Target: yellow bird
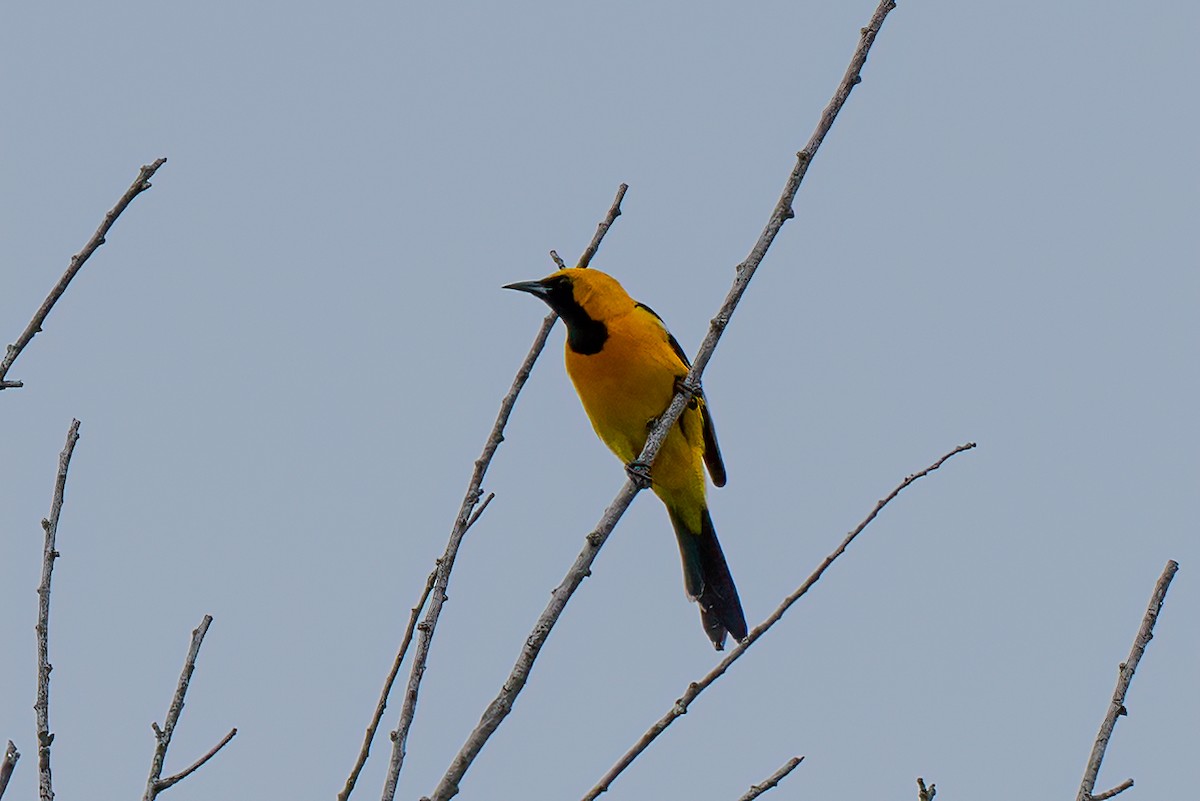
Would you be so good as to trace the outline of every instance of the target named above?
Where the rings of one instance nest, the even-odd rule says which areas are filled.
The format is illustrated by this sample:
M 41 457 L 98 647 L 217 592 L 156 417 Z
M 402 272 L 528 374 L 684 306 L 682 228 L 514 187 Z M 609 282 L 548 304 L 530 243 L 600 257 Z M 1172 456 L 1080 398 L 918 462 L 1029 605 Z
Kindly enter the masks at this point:
M 614 278 L 595 269 L 567 268 L 540 280 L 516 283 L 504 287 L 533 294 L 547 303 L 563 320 L 567 329 L 565 365 L 596 433 L 624 463 L 634 480 L 647 480 L 646 467 L 636 461 L 657 418 L 664 412 L 691 366 L 683 350 L 654 310 L 632 299 Z M 739 641 L 746 637 L 747 628 L 739 597 L 709 515 L 706 499 L 705 465 L 716 487 L 725 485 L 726 476 L 711 417 L 703 396 L 693 398 L 669 433 L 654 462 L 651 487 L 667 508 L 680 547 L 686 591 L 691 599 L 699 602 L 703 627 L 717 650 L 722 650 L 727 632 Z

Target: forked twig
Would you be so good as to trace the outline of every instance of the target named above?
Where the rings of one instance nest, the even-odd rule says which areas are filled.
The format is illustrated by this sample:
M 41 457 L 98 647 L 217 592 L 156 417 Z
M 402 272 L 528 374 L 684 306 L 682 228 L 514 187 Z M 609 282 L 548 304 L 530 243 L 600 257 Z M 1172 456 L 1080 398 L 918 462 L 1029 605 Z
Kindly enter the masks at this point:
M 102 223 L 81 251 L 73 256 L 67 269 L 53 288 L 18 339 L 7 347 L 6 353 L 0 364 L 0 390 L 24 386 L 22 382 L 5 380 L 8 371 L 23 350 L 37 333 L 42 330 L 42 325 L 53 307 L 66 290 L 69 284 L 95 250 L 105 243 L 105 237 L 116 220 L 135 197 L 151 187 L 150 179 L 167 159 L 161 158 L 150 164 L 142 167 L 137 178 L 113 208 L 106 214 Z
M 210 615 L 205 615 L 197 629 L 193 630 L 189 650 L 177 686 L 162 727 L 152 722 L 156 743 L 149 775 L 142 801 L 153 801 L 159 793 L 185 778 L 209 760 L 236 736 L 237 728 L 232 729 L 219 743 L 187 769 L 165 779 L 161 777 L 167 751 L 183 708 L 185 698 L 203 640 L 213 619 Z
M 202 766 L 214 756 L 238 734 L 236 726 L 230 730 L 214 747 L 185 770 L 161 780 L 157 784 L 158 791 L 167 789 L 185 778 Z
M 48 634 L 52 570 L 59 553 L 56 549 L 56 535 L 64 499 L 68 470 L 75 445 L 79 438 L 80 421 L 73 419 L 69 428 L 64 448 L 60 454 L 49 518 L 41 520 L 45 537 L 41 580 L 37 591 L 39 598 L 38 618 L 35 628 L 37 643 L 38 681 L 35 708 L 38 748 L 39 798 L 43 801 L 52 801 L 54 796 L 50 758 L 54 734 L 49 731 L 49 686 L 52 667 L 48 659 Z
M 1118 718 L 1127 713 L 1124 701 L 1137 666 L 1153 634 L 1153 630 L 1170 584 L 1179 567 L 1177 562 L 1169 559 L 1157 582 L 1128 657 L 1119 667 L 1118 680 L 1108 709 L 1093 745 L 1077 797 L 1077 801 L 1100 801 L 1114 796 L 1133 786 L 1134 782 L 1130 779 L 1107 791 L 1096 795 L 1092 795 L 1104 755 Z
M 417 604 L 411 609 L 409 621 L 390 671 L 382 688 L 375 712 L 366 732 L 357 760 L 342 790 L 337 797 L 339 801 L 347 801 L 369 756 L 370 748 L 386 707 L 388 698 L 413 637 L 421 612 L 424 608 L 432 591 L 438 570 L 437 565 L 428 576 L 426 584 Z
M 492 430 L 484 446 L 481 456 L 476 460 L 473 473 L 442 557 L 438 561 L 434 588 L 426 615 L 419 627 L 420 633 L 398 727 L 391 734 L 393 748 L 382 796 L 383 801 L 393 801 L 406 753 L 407 737 L 414 717 L 418 695 L 434 633 L 446 595 L 450 575 L 462 540 L 473 519 L 471 512 L 482 496 L 482 482 L 492 459 L 503 437 L 503 432 L 516 400 L 544 346 L 557 315 L 551 313 L 545 318 L 502 403 Z M 620 213 L 620 204 L 628 187 L 622 183 L 604 220 L 600 225 L 585 253 L 595 253 L 612 223 Z
M 778 606 L 772 614 L 756 627 L 715 667 L 701 679 L 688 685 L 684 693 L 657 722 L 653 724 L 584 797 L 582 801 L 592 801 L 608 790 L 612 782 L 677 719 L 687 713 L 689 706 L 699 695 L 719 678 L 810 589 L 833 563 L 892 500 L 911 484 L 939 468 L 953 456 L 976 447 L 975 443 L 966 443 L 955 448 L 924 469 L 908 476 L 877 504 L 871 511 L 822 562 L 804 582 Z
M 860 40 L 846 72 L 805 148 L 797 154 L 797 162 L 765 227 L 745 261 L 738 265 L 734 284 L 714 319 L 684 382 L 649 436 L 637 461 L 650 466 L 689 399 L 698 391 L 701 375 L 750 280 L 783 224 L 794 216 L 792 204 L 808 167 L 854 86 L 861 82 L 860 72 L 885 17 L 895 6 L 894 0 L 882 0 L 867 27 L 861 30 Z M 605 511 L 595 530 L 587 536 L 585 545 L 561 583 L 552 593 L 550 602 L 537 621 L 508 677 L 447 769 L 430 798 L 434 801 L 446 801 L 458 793 L 459 783 L 487 741 L 509 713 L 516 698 L 524 687 L 533 664 L 570 598 L 587 575 L 600 549 L 640 489 L 630 479 Z
M 792 758 L 773 774 L 760 784 L 752 785 L 748 792 L 739 798 L 738 801 L 752 801 L 776 786 L 787 776 L 803 761 L 804 756 Z

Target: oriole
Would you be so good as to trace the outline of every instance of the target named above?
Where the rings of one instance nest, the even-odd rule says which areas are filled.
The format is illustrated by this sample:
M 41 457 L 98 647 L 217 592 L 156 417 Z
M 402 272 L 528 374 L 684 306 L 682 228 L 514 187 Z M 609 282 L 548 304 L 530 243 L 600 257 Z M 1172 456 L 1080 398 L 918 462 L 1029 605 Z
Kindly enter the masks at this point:
M 656 312 L 632 299 L 614 278 L 594 269 L 567 268 L 540 280 L 516 283 L 504 287 L 533 294 L 547 303 L 566 324 L 565 366 L 597 435 L 627 466 L 634 478 L 644 477 L 644 465 L 635 463 L 656 420 L 666 409 L 691 366 L 684 352 Z M 653 465 L 651 487 L 666 507 L 680 547 L 686 591 L 699 604 L 703 627 L 717 650 L 722 650 L 727 632 L 740 642 L 748 632 L 738 594 L 713 526 L 706 502 L 705 465 L 716 487 L 725 485 L 726 476 L 710 413 L 702 395 L 693 398 L 669 433 Z

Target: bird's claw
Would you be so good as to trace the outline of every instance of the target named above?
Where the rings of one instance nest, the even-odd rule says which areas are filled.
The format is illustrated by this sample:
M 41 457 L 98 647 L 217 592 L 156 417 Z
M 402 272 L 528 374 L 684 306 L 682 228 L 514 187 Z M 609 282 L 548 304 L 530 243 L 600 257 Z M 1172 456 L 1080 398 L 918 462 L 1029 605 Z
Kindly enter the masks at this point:
M 675 377 L 673 384 L 673 389 L 676 394 L 682 393 L 688 398 L 687 405 L 689 409 L 696 409 L 699 400 L 703 400 L 703 390 L 698 384 L 694 388 L 687 384 L 684 377 Z
M 652 481 L 650 473 L 650 466 L 644 462 L 635 461 L 626 465 L 626 472 L 630 480 L 641 490 L 647 489 L 652 486 Z

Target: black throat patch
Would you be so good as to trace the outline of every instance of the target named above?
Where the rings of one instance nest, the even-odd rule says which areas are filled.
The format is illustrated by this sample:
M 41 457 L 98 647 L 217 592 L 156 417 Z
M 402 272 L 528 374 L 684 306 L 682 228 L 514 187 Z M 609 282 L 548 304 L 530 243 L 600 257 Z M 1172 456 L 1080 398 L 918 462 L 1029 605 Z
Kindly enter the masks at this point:
M 568 346 L 573 352 L 583 355 L 593 355 L 600 352 L 608 337 L 607 329 L 603 322 L 592 319 L 574 297 L 569 279 L 561 277 L 549 285 L 549 294 L 544 298 L 547 303 L 562 319 L 567 328 L 568 335 L 567 340 Z

